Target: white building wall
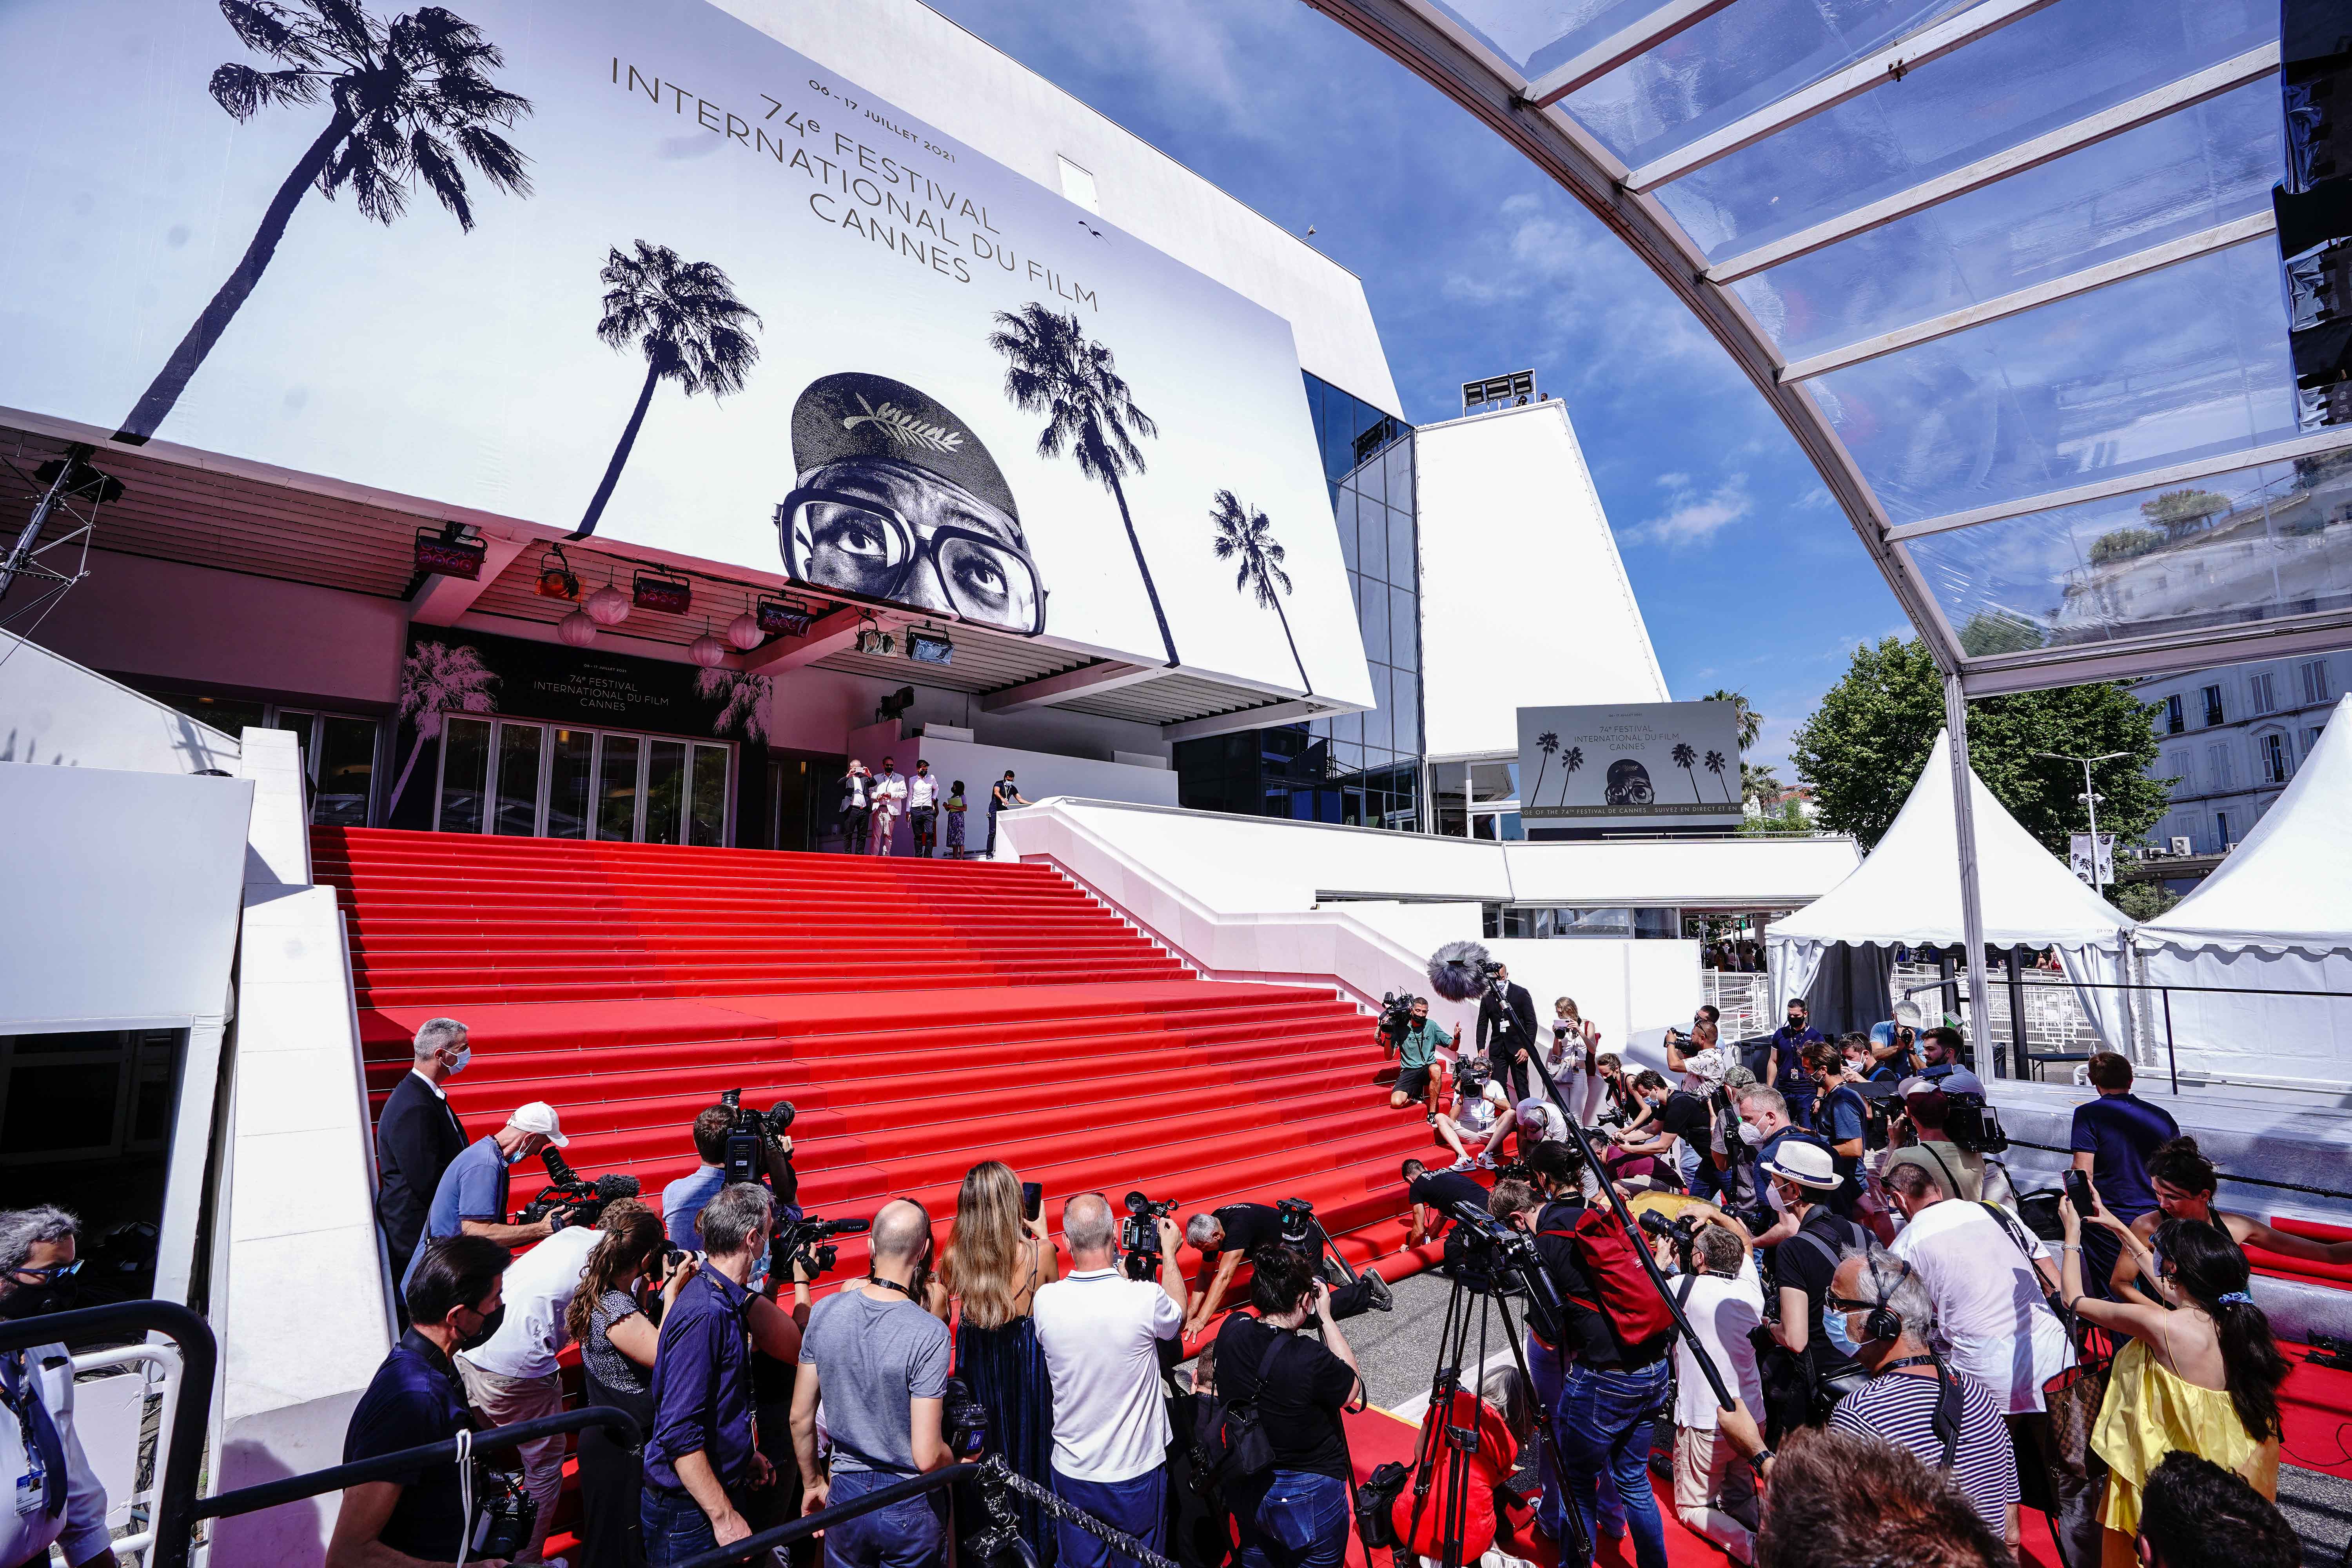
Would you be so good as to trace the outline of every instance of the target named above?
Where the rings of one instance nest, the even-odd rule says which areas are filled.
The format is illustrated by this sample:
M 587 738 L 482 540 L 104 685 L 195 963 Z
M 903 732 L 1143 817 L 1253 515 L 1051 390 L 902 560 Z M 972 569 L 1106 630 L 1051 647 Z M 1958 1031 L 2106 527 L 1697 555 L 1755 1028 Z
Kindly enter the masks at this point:
M 1394 414 L 1402 411 L 1360 280 L 1310 246 L 1006 55 L 913 0 L 718 0 L 722 8 L 1028 177 L 1091 208 L 1110 223 L 1290 321 L 1303 368 Z M 1072 26 L 1094 25 L 1085 6 L 1066 9 Z M 1092 176 L 1090 182 L 1066 180 L 1065 162 Z
M 1564 403 L 1555 399 L 1420 427 L 1416 438 L 1427 752 L 1432 758 L 1516 752 L 1519 706 L 1668 700 L 1666 685 Z
M 2149 843 L 2163 849 L 2173 837 L 2188 837 L 2193 853 L 2218 854 L 2247 836 L 2314 748 L 2335 702 L 2352 681 L 2352 657 L 2342 653 L 2221 667 L 2151 679 L 2134 693 L 2152 708 L 2159 750 L 2149 777 L 2172 780 L 2168 812 L 2149 833 Z M 2208 724 L 2208 689 L 2218 689 L 2222 721 Z M 2181 728 L 2173 730 L 2170 712 L 2177 700 Z

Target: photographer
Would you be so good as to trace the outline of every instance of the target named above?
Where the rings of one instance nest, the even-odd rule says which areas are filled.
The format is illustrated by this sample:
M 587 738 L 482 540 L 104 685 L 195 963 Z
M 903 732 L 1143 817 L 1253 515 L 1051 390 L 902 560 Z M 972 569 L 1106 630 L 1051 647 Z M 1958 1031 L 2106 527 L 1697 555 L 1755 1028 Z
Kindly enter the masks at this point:
M 951 1351 L 949 1331 L 919 1300 L 932 1248 L 931 1219 L 919 1204 L 901 1197 L 884 1205 L 872 1221 L 869 1274 L 818 1304 L 803 1344 L 790 1423 L 803 1487 L 803 1515 L 856 1499 L 905 1477 L 939 1470 L 956 1461 L 941 1426 Z M 881 1508 L 826 1531 L 828 1563 L 890 1564 L 890 1568 L 934 1568 L 945 1559 L 947 1499 L 936 1491 Z M 822 1396 L 832 1449 L 830 1475 L 819 1471 L 815 1414 Z
M 449 1106 L 444 1084 L 465 1069 L 470 1059 L 467 1030 L 458 1020 L 438 1016 L 419 1026 L 413 1038 L 413 1068 L 390 1092 L 377 1119 L 376 1142 L 379 1184 L 376 1206 L 394 1280 L 404 1278 L 424 1231 L 427 1208 L 446 1169 L 467 1145 L 464 1128 Z
M 1458 1037 L 1430 1020 L 1428 998 L 1417 995 L 1412 998 L 1408 1026 L 1392 1039 L 1383 1037 L 1384 1049 L 1393 1049 L 1399 1057 L 1400 1071 L 1389 1101 L 1393 1110 L 1418 1101 L 1424 1103 L 1433 1117 L 1438 1109 L 1434 1063 L 1440 1048 L 1458 1048 Z
M 1681 1522 L 1720 1546 L 1736 1563 L 1752 1560 L 1752 1537 L 1759 1525 L 1754 1460 L 1764 1451 L 1759 1424 L 1764 1395 L 1752 1334 L 1763 1322 L 1762 1290 L 1744 1230 L 1702 1211 L 1685 1211 L 1682 1226 L 1659 1238 L 1660 1264 L 1682 1270 L 1674 1292 L 1710 1358 L 1735 1395 L 1736 1406 L 1727 1416 L 1721 1411 L 1688 1343 L 1675 1341 L 1675 1504 Z
M 1160 1388 L 1160 1346 L 1181 1335 L 1188 1296 L 1176 1256 L 1180 1237 L 1171 1219 L 1155 1215 L 1162 1258 L 1159 1281 L 1128 1280 L 1118 1267 L 1116 1216 L 1106 1196 L 1088 1192 L 1066 1202 L 1063 1221 L 1073 1264 L 1070 1275 L 1038 1288 L 1033 1307 L 1037 1339 L 1050 1376 L 1053 1436 L 1052 1486 L 1054 1492 L 1162 1552 L 1168 1498 L 1165 1459 L 1171 1431 Z M 1057 1522 L 1056 1538 L 1062 1568 L 1108 1568 L 1108 1548 L 1091 1535 Z
M 1822 1034 L 1810 1024 L 1809 1004 L 1803 997 L 1794 997 L 1787 1004 L 1785 1026 L 1774 1031 L 1763 1086 L 1777 1089 L 1786 1100 L 1790 1116 L 1802 1124 L 1811 1121 L 1817 1086 L 1802 1061 L 1802 1051 L 1810 1045 L 1826 1042 Z
M 1958 1068 L 1941 1079 L 1914 1079 L 1903 1085 L 1904 1120 L 1899 1131 L 1909 1135 L 1914 1148 L 1932 1158 L 1946 1193 L 1975 1204 L 1982 1198 L 1985 1177 L 1984 1155 L 1961 1148 L 1948 1136 L 1947 1128 L 1954 1095 L 1972 1094 L 1981 1100 L 1984 1091 L 1980 1081 L 1965 1068 Z
M 341 1458 L 345 1464 L 446 1441 L 472 1425 L 452 1357 L 458 1349 L 488 1338 L 502 1310 L 501 1278 L 512 1258 L 508 1248 L 484 1237 L 461 1234 L 419 1247 L 404 1290 L 411 1325 L 382 1363 L 352 1411 Z M 344 1489 L 325 1557 L 326 1568 L 429 1568 L 459 1561 L 467 1546 L 461 1475 L 454 1461 L 424 1466 L 397 1479 L 365 1482 Z M 478 1568 L 500 1568 L 507 1559 L 481 1561 Z
M 1585 1125 L 1591 1125 L 1601 1107 L 1604 1088 L 1598 1068 L 1597 1045 L 1601 1034 L 1598 1026 L 1583 1018 L 1574 999 L 1563 996 L 1556 998 L 1550 1045 L 1544 1062 L 1559 1088 L 1561 1101 Z
M 1839 1260 L 1846 1252 L 1875 1246 L 1863 1227 L 1836 1213 L 1827 1201 L 1841 1184 L 1829 1154 L 1814 1142 L 1783 1140 L 1759 1169 L 1779 1195 L 1779 1205 L 1796 1221 L 1793 1232 L 1775 1247 L 1773 1258 L 1780 1311 L 1772 1328 L 1774 1340 L 1801 1361 L 1811 1401 L 1810 1416 L 1814 1423 L 1823 1418 L 1834 1401 L 1864 1380 L 1852 1357 L 1823 1329 L 1822 1311 Z
M 588 1259 L 582 1279 L 565 1311 L 564 1332 L 580 1346 L 583 1405 L 618 1407 L 635 1420 L 642 1434 L 654 1424 L 650 1373 L 657 1351 L 657 1326 L 647 1312 L 656 1301 L 664 1316 L 698 1266 L 688 1257 L 663 1275 L 666 1247 L 658 1216 L 641 1202 L 611 1205 L 598 1223 L 604 1237 Z M 634 1568 L 644 1557 L 637 1506 L 642 1486 L 642 1456 L 601 1427 L 583 1428 L 578 1440 L 582 1551 L 572 1568 Z
M 1539 1229 L 1565 1229 L 1585 1205 L 1601 1198 L 1597 1180 L 1577 1149 L 1571 1145 L 1545 1142 L 1528 1155 L 1533 1184 L 1543 1200 Z M 1563 1377 L 1561 1351 L 1544 1339 L 1531 1317 L 1526 1325 L 1524 1348 L 1534 1396 L 1547 1413 L 1558 1407 Z M 1549 1445 L 1541 1445 L 1537 1451 L 1540 1489 L 1536 1505 L 1536 1528 L 1555 1546 L 1561 1536 L 1562 1486 Z M 1613 1477 L 1604 1471 L 1599 1479 L 1597 1532 L 1605 1539 L 1621 1540 L 1626 1532 L 1625 1516 Z M 1490 1206 L 1483 1193 L 1475 1202 L 1481 1207 Z
M 462 1235 L 481 1237 L 509 1248 L 529 1245 L 552 1236 L 564 1221 L 560 1212 L 526 1226 L 508 1223 L 510 1165 L 551 1146 L 569 1146 L 554 1109 L 536 1100 L 520 1107 L 500 1129 L 467 1147 L 443 1173 L 427 1212 L 425 1239 L 447 1239 Z M 425 1249 L 420 1246 L 402 1281 L 403 1293 Z
M 1193 1215 L 1186 1226 L 1185 1238 L 1202 1254 L 1201 1276 L 1192 1286 L 1192 1308 L 1183 1331 L 1188 1338 L 1199 1332 L 1217 1313 L 1243 1260 L 1263 1247 L 1286 1244 L 1279 1210 L 1273 1205 L 1243 1202 Z M 1352 1282 L 1333 1291 L 1333 1314 L 1343 1321 L 1370 1309 L 1387 1310 L 1388 1289 L 1377 1270 L 1368 1268 Z M 1325 1240 L 1317 1226 L 1315 1240 L 1287 1243 L 1313 1253 Z M 1216 1258 L 1213 1279 L 1210 1277 L 1212 1258 Z
M 1563 1482 L 1581 1519 L 1596 1520 L 1601 1478 L 1612 1476 L 1622 1504 L 1638 1568 L 1667 1568 L 1664 1528 L 1650 1481 L 1647 1461 L 1654 1424 L 1669 1405 L 1669 1328 L 1630 1344 L 1622 1340 L 1582 1263 L 1579 1244 L 1565 1235 L 1584 1213 L 1581 1204 L 1558 1203 L 1548 1206 L 1533 1184 L 1505 1179 L 1489 1196 L 1490 1214 L 1535 1236 L 1534 1246 L 1563 1301 L 1561 1389 L 1554 1424 L 1566 1472 Z
M 1923 1064 L 1918 1076 L 1937 1083 L 1956 1073 L 1969 1071 L 1964 1058 L 1963 1037 L 1958 1028 L 1939 1026 L 1923 1031 L 1918 1037 L 1918 1047 Z
M 844 853 L 862 856 L 866 851 L 869 827 L 869 793 L 871 776 L 857 759 L 849 760 L 847 772 L 836 784 L 841 792 L 838 814 L 842 833 Z
M 1862 1036 L 1848 1034 L 1835 1049 L 1825 1045 L 1807 1047 L 1805 1058 L 1820 1088 L 1812 1131 L 1831 1151 L 1841 1183 L 1832 1205 L 1839 1213 L 1852 1216 L 1862 1194 L 1858 1172 L 1864 1153 L 1870 1118 L 1868 1102 L 1858 1086 L 1860 1069 L 1868 1059 Z
M 565 1400 L 556 1356 L 568 1342 L 567 1315 L 593 1253 L 610 1235 L 601 1226 L 572 1225 L 524 1253 L 505 1271 L 503 1314 L 488 1341 L 457 1354 L 455 1363 L 471 1404 L 491 1426 L 502 1426 L 561 1413 Z M 538 1563 L 561 1489 L 565 1440 L 561 1434 L 527 1443 L 518 1450 L 526 1488 L 538 1511 L 516 1563 Z M 604 1217 L 624 1225 L 629 1213 L 650 1215 L 645 1205 L 625 1198 L 608 1205 Z
M 1857 1076 L 1874 1082 L 1884 1076 L 1897 1079 L 1914 1075 L 1918 1071 L 1917 1044 L 1920 1007 L 1908 999 L 1895 1005 L 1895 1018 L 1873 1024 L 1864 1045 L 1867 1064 Z M 1841 1037 L 1842 1047 L 1853 1037 Z
M 1450 1205 L 1460 1201 L 1483 1209 L 1488 1190 L 1470 1175 L 1453 1171 L 1430 1172 L 1421 1160 L 1408 1157 L 1402 1164 L 1401 1173 L 1411 1205 L 1406 1247 L 1417 1247 L 1441 1234 L 1452 1224 Z M 1454 1249 L 1449 1234 L 1448 1264 L 1452 1263 Z
M 1226 1319 L 1217 1339 L 1218 1392 L 1228 1404 L 1252 1400 L 1273 1451 L 1271 1470 L 1228 1483 L 1226 1499 L 1237 1523 L 1241 1562 L 1339 1565 L 1346 1547 L 1351 1517 L 1350 1468 L 1339 1416 L 1362 1394 L 1355 1358 L 1339 1327 L 1328 1286 L 1317 1276 L 1315 1258 L 1301 1248 L 1277 1244 L 1253 1250 L 1251 1300 L 1259 1316 L 1235 1313 Z M 1321 1331 L 1322 1343 L 1298 1332 L 1312 1311 Z
M 1527 1062 L 1535 1047 L 1537 1018 L 1531 995 L 1525 987 L 1510 983 L 1507 964 L 1496 963 L 1481 999 L 1476 1024 L 1477 1052 L 1490 1061 L 1496 1079 L 1508 1079 L 1511 1099 L 1526 1098 L 1531 1073 Z
M 704 1206 L 698 1222 L 707 1261 L 681 1290 L 660 1327 L 652 1384 L 655 1418 L 644 1448 L 645 1486 L 639 1510 L 647 1561 L 656 1568 L 741 1539 L 752 1531 L 741 1513 L 745 1489 L 772 1483 L 770 1464 L 756 1451 L 746 1316 L 756 1298 L 748 1287 L 770 1242 L 772 1216 L 768 1193 L 752 1184 L 725 1187 Z
M 1742 1125 L 1737 1133 L 1749 1160 L 1760 1196 L 1773 1218 L 1769 1228 L 1756 1236 L 1757 1247 L 1772 1247 L 1794 1232 L 1797 1219 L 1779 1208 L 1777 1193 L 1763 1170 L 1784 1142 L 1792 1140 L 1816 1146 L 1825 1157 L 1832 1153 L 1827 1144 L 1812 1133 L 1790 1123 L 1788 1103 L 1780 1091 L 1760 1086 L 1752 1086 L 1738 1092 L 1736 1100 Z M 1768 1215 L 1761 1212 L 1752 1217 L 1761 1222 Z
M 1655 1179 L 1696 1165 L 1678 1157 L 1678 1149 L 1691 1152 L 1696 1162 L 1712 1166 L 1712 1117 L 1706 1099 L 1686 1089 L 1670 1089 L 1664 1078 L 1646 1068 L 1634 1079 L 1635 1091 L 1654 1114 L 1655 1126 L 1620 1129 L 1611 1134 L 1617 1150 L 1605 1157 L 1618 1180 L 1647 1174 Z
M 107 1521 L 110 1500 L 88 1458 L 77 1431 L 74 1370 L 66 1345 L 53 1342 L 0 1354 L 0 1399 L 8 1415 L 0 1424 L 0 1455 L 18 1504 L 14 1512 L 0 1512 L 0 1562 L 47 1568 L 54 1542 L 72 1568 L 118 1568 Z M 44 1205 L 0 1213 L 0 1320 L 19 1321 L 71 1310 L 77 1299 L 79 1220 L 59 1208 Z
M 1496 1169 L 1493 1152 L 1514 1124 L 1512 1106 L 1502 1084 L 1489 1076 L 1487 1063 L 1475 1057 L 1460 1063 L 1455 1082 L 1455 1092 L 1451 1112 L 1436 1114 L 1432 1123 L 1438 1142 L 1454 1150 L 1458 1159 L 1451 1168 L 1458 1173 L 1475 1168 Z M 1474 1144 L 1479 1151 L 1475 1156 L 1470 1152 Z
M 662 1194 L 662 1218 L 671 1247 L 690 1252 L 698 1248 L 696 1221 L 703 1207 L 725 1184 L 728 1138 L 742 1111 L 720 1102 L 699 1112 L 691 1126 L 691 1135 L 700 1163 L 697 1170 L 667 1184 Z M 763 1125 L 761 1136 L 763 1171 L 781 1206 L 793 1207 L 797 1194 L 797 1177 L 791 1162 L 792 1141 L 789 1136 L 769 1136 Z

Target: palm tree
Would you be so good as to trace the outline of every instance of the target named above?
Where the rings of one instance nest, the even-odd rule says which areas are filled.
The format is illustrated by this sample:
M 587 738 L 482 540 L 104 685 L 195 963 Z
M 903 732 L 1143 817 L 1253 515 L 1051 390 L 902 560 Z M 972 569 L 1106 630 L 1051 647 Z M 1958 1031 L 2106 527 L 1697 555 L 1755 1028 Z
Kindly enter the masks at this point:
M 656 386 L 664 378 L 677 382 L 687 396 L 707 392 L 716 400 L 740 390 L 760 351 L 749 329 L 761 326 L 761 318 L 734 296 L 730 279 L 719 268 L 707 262 L 686 262 L 672 249 L 637 239 L 633 257 L 613 248 L 599 276 L 607 286 L 596 335 L 615 352 L 637 345 L 648 364 L 644 384 L 605 472 L 572 540 L 593 534 L 632 449 Z
M 1068 448 L 1084 476 L 1107 487 L 1116 500 L 1171 668 L 1179 662 L 1164 612 L 1119 480 L 1128 471 L 1145 472 L 1146 463 L 1134 437 L 1157 437 L 1157 425 L 1133 403 L 1128 384 L 1118 375 L 1109 349 L 1087 339 L 1076 314 L 1057 314 L 1034 300 L 1016 312 L 997 312 L 988 346 L 1008 358 L 1005 394 L 1018 409 L 1048 416 L 1036 448 L 1042 457 L 1055 458 Z
M 415 740 L 392 790 L 386 806 L 387 816 L 396 805 L 425 744 L 443 735 L 445 716 L 453 713 L 489 713 L 495 710 L 492 690 L 499 678 L 483 664 L 478 651 L 471 646 L 421 642 L 404 658 L 397 703 L 398 717 L 415 725 Z
M 721 710 L 711 723 L 713 736 L 735 735 L 753 744 L 764 743 L 767 737 L 766 712 L 773 684 L 772 678 L 720 667 L 698 670 L 694 688 L 700 698 L 722 702 Z
M 1742 803 L 1753 803 L 1760 811 L 1779 796 L 1781 787 L 1771 764 L 1749 764 L 1741 763 Z
M 1719 788 L 1723 788 L 1727 804 L 1730 799 L 1727 785 L 1724 784 L 1723 777 L 1727 765 L 1727 760 L 1722 751 L 1710 749 L 1704 756 L 1703 764 L 1717 780 Z
M 1696 790 L 1694 765 L 1697 760 L 1697 754 L 1694 748 L 1685 742 L 1678 742 L 1670 752 L 1670 759 L 1674 764 L 1684 768 L 1693 785 L 1695 804 L 1700 798 Z
M 240 123 L 265 107 L 330 103 L 331 119 L 279 185 L 244 253 L 133 408 L 115 438 L 137 446 L 152 437 L 257 284 L 304 194 L 314 185 L 328 200 L 348 186 L 362 216 L 386 226 L 401 216 L 418 180 L 469 232 L 475 222 L 463 166 L 468 163 L 499 190 L 528 196 L 527 158 L 498 132 L 532 110 L 527 100 L 492 85 L 486 72 L 503 66 L 503 56 L 476 27 L 440 6 L 426 6 L 383 24 L 353 0 L 300 0 L 293 6 L 265 0 L 219 0 L 227 23 L 248 47 L 286 66 L 268 72 L 234 62 L 220 65 L 210 79 L 209 93 Z
M 1536 742 L 1537 748 L 1543 755 L 1533 788 L 1528 791 L 1525 798 L 1528 806 L 1536 804 L 1544 773 L 1552 756 L 1559 750 L 1559 741 L 1556 732 L 1547 731 L 1538 735 Z
M 1734 705 L 1738 749 L 1743 752 L 1753 746 L 1760 731 L 1761 717 L 1749 705 L 1744 694 L 1718 688 L 1702 700 L 1728 702 Z
M 1211 516 L 1217 531 L 1212 546 L 1218 560 L 1240 560 L 1235 583 L 1236 591 L 1250 588 L 1259 607 L 1275 609 L 1278 616 L 1307 695 L 1313 692 L 1277 594 L 1292 593 L 1292 584 L 1282 565 L 1286 550 L 1271 534 L 1270 521 L 1263 511 L 1245 508 L 1230 489 L 1220 489 L 1213 500 Z
M 1563 766 L 1563 779 L 1559 797 L 1560 805 L 1565 805 L 1565 794 L 1570 775 L 1580 769 L 1584 761 L 1580 747 L 1571 746 L 1560 754 Z

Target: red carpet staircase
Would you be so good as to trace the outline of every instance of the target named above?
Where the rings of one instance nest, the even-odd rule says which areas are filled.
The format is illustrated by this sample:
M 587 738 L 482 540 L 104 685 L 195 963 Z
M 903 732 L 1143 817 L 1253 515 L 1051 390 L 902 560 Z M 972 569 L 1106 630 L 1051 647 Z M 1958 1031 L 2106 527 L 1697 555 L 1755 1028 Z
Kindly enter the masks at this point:
M 314 831 L 315 879 L 338 888 L 346 910 L 373 1104 L 407 1070 L 410 1036 L 425 1018 L 446 1013 L 469 1025 L 473 1062 L 449 1087 L 452 1105 L 477 1137 L 531 1099 L 557 1106 L 583 1173 L 631 1172 L 656 1205 L 661 1186 L 696 1166 L 687 1125 L 725 1089 L 741 1087 L 748 1106 L 792 1099 L 802 1205 L 824 1215 L 867 1215 L 892 1195 L 916 1195 L 945 1224 L 964 1170 L 991 1156 L 1045 1185 L 1054 1224 L 1063 1197 L 1089 1188 L 1180 1200 L 1182 1213 L 1244 1199 L 1306 1196 L 1358 1263 L 1401 1245 L 1399 1160 L 1431 1147 L 1420 1116 L 1387 1110 L 1383 1062 L 1368 1017 L 1327 989 L 1204 982 L 1055 871 L 1041 867 L 326 828 Z M 535 1193 L 536 1163 L 517 1171 L 515 1202 Z M 863 1247 L 850 1245 L 834 1279 L 863 1268 Z

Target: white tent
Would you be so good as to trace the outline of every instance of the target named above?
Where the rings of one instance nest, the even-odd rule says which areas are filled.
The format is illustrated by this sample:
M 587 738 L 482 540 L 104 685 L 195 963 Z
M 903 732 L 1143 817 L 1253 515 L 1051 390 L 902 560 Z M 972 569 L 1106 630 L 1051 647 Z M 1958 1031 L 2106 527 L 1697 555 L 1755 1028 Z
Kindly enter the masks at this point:
M 2145 982 L 2159 985 L 2227 987 L 2240 994 L 2176 990 L 2168 993 L 2170 1029 L 2182 1062 L 2236 1077 L 2341 1085 L 2352 1078 L 2352 995 L 2313 995 L 2317 992 L 2352 993 L 2352 721 L 2330 723 L 2286 789 L 2223 864 L 2170 911 L 2137 931 L 2134 943 Z M 2338 701 L 2334 718 L 2352 709 L 2352 694 Z M 2160 1006 L 2152 1022 L 2164 1028 Z
M 1948 736 L 1939 733 L 1930 758 L 1894 824 L 1860 867 L 1822 897 L 1769 929 L 1766 944 L 1777 1016 L 1790 998 L 1809 989 L 1829 947 L 1835 943 L 1966 945 L 1956 844 L 1954 779 Z M 2100 1037 L 2114 1049 L 2126 1050 L 2128 1012 L 2122 992 L 2084 984 L 2125 982 L 2126 917 L 2109 905 L 2025 831 L 1971 773 L 1970 779 L 1984 942 L 1988 946 L 2055 946 Z

